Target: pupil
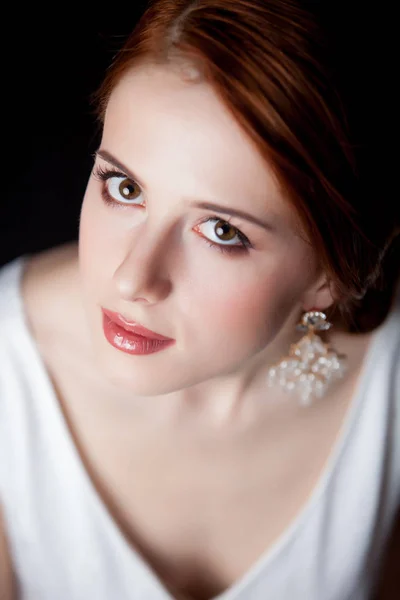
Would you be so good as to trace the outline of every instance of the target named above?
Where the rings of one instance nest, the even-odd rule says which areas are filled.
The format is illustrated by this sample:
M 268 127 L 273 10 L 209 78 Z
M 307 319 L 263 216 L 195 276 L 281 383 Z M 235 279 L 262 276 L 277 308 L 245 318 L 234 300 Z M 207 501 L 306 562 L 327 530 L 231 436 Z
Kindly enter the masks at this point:
M 224 221 L 218 221 L 217 225 L 216 226 L 216 233 L 220 236 L 221 236 L 223 240 L 230 241 L 233 235 L 229 236 L 229 231 L 235 232 L 234 231 L 234 230 L 229 224 Z
M 120 190 L 121 195 L 128 199 L 132 199 L 137 197 L 139 195 L 137 191 L 137 186 L 128 180 L 126 179 L 122 181 L 119 187 L 119 192 Z

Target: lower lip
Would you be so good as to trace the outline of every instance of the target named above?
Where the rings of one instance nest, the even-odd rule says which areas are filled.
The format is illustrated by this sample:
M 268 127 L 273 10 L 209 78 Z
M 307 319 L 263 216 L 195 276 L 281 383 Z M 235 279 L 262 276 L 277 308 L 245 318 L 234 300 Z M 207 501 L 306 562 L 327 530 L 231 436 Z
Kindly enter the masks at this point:
M 103 328 L 106 339 L 114 348 L 126 353 L 136 355 L 145 355 L 154 353 L 162 350 L 173 344 L 176 340 L 155 340 L 140 336 L 126 330 L 111 320 L 103 312 Z

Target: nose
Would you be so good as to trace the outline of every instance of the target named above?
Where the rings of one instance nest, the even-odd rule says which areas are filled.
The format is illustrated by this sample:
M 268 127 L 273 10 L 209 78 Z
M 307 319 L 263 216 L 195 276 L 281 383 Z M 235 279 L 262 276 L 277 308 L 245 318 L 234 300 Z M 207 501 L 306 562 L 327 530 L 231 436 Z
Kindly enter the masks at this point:
M 166 298 L 170 292 L 172 285 L 167 266 L 172 252 L 172 230 L 169 234 L 146 230 L 145 224 L 141 232 L 135 232 L 133 241 L 131 240 L 130 246 L 125 252 L 123 257 L 114 274 L 114 281 L 121 299 L 131 302 L 138 301 L 149 304 L 155 304 Z

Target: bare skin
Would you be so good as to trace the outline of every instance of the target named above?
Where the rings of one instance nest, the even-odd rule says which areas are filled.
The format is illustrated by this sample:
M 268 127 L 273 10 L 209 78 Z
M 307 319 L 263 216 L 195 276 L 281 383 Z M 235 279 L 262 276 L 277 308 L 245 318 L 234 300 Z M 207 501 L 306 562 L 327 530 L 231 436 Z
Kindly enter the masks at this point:
M 271 546 L 299 513 L 314 489 L 337 437 L 353 396 L 362 362 L 370 337 L 338 334 L 334 344 L 347 354 L 349 363 L 348 375 L 336 388 L 330 400 L 303 410 L 294 403 L 268 404 L 258 397 L 260 408 L 243 419 L 216 420 L 200 403 L 178 405 L 173 410 L 158 399 L 146 398 L 146 403 L 113 403 L 112 388 L 100 380 L 85 335 L 85 322 L 79 288 L 77 245 L 72 244 L 32 257 L 27 267 L 23 282 L 23 296 L 30 327 L 53 382 L 63 411 L 88 473 L 122 533 L 150 564 L 163 582 L 175 595 L 182 594 L 196 600 L 209 599 L 237 582 Z

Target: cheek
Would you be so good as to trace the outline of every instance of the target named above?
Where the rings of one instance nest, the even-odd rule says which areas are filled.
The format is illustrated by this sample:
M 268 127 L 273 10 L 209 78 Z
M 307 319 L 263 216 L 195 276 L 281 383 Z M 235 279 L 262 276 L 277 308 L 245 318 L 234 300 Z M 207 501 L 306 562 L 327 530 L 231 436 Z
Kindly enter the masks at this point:
M 103 246 L 102 241 L 107 240 L 111 235 L 111 230 L 107 220 L 100 195 L 96 188 L 96 182 L 91 178 L 88 185 L 83 202 L 80 217 L 79 237 L 82 248 L 89 252 L 93 249 L 97 249 Z
M 107 271 L 107 264 L 112 258 L 111 248 L 115 248 L 118 235 L 114 223 L 103 204 L 99 192 L 96 187 L 96 183 L 91 180 L 86 191 L 82 206 L 80 217 L 79 232 L 79 250 L 80 270 L 83 276 L 84 281 L 89 283 L 90 280 L 101 281 L 102 277 Z
M 90 297 L 93 290 L 97 291 L 102 279 L 102 271 L 104 274 L 104 263 L 107 258 L 106 253 L 106 248 L 110 246 L 104 242 L 104 236 L 106 232 L 104 225 L 99 215 L 100 211 L 95 209 L 93 194 L 90 189 L 90 184 L 85 195 L 81 211 L 79 229 L 79 267 L 82 287 L 86 297 Z
M 196 286 L 192 287 L 190 310 L 187 315 L 188 319 L 196 324 L 198 335 L 209 342 L 210 334 L 220 346 L 224 339 L 231 340 L 233 335 L 244 344 L 260 348 L 270 341 L 279 331 L 289 316 L 296 307 L 300 308 L 302 294 L 305 288 L 304 267 L 292 263 L 282 266 L 282 261 L 277 259 L 265 266 L 264 270 L 252 272 L 249 266 L 243 266 L 243 271 L 231 268 L 231 276 L 218 277 L 204 287 L 204 282 L 198 281 Z

